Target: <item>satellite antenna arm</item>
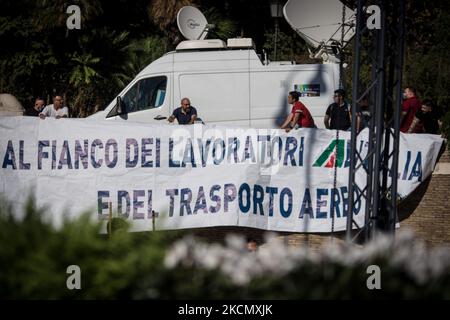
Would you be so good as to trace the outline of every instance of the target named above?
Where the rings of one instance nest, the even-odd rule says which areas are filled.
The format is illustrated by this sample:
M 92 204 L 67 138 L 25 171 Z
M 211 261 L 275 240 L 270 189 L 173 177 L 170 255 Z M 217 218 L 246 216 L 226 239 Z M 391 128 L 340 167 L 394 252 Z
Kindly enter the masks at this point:
M 197 40 L 204 40 L 207 36 L 210 30 L 214 29 L 215 28 L 215 24 L 206 24 Z

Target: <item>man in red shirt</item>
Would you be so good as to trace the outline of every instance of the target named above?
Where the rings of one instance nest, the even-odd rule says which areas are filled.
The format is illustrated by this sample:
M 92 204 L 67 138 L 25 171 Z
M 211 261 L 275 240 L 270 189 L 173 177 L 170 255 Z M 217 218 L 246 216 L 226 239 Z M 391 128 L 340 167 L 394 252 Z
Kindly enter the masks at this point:
M 415 115 L 420 108 L 422 104 L 420 100 L 416 95 L 416 90 L 412 87 L 406 87 L 404 91 L 404 100 L 402 106 L 402 111 L 400 125 L 400 131 L 406 133 L 410 127 Z M 424 131 L 422 125 L 417 125 L 414 129 L 413 133 L 420 133 Z
M 288 103 L 293 105 L 290 113 L 281 127 L 281 129 L 286 129 L 287 133 L 288 132 L 297 125 L 304 128 L 316 128 L 314 121 L 309 111 L 304 104 L 299 101 L 299 93 L 295 91 L 291 91 L 293 92 L 289 92 L 288 99 Z

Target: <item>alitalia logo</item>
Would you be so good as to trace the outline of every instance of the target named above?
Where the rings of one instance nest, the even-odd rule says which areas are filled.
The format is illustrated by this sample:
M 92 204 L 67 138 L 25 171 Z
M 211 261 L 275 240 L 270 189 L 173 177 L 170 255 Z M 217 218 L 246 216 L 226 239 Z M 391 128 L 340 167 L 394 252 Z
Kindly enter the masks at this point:
M 312 167 L 323 167 L 327 168 L 342 167 L 345 165 L 345 167 L 349 166 L 349 151 L 350 143 L 347 144 L 347 158 L 344 162 L 345 150 L 345 139 L 340 139 L 338 140 L 333 140 L 317 159 L 314 163 Z M 337 148 L 335 147 L 337 143 Z M 337 158 L 336 156 L 337 153 Z

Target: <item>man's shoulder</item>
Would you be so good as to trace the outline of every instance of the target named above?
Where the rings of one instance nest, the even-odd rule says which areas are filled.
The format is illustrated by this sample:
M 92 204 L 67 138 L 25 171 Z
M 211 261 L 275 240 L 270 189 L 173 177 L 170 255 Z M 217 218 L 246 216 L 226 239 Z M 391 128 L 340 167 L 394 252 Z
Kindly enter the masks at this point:
M 49 109 L 50 111 L 53 107 L 52 103 L 51 105 L 46 105 L 41 111 L 41 113 L 49 112 Z
M 178 107 L 174 109 L 173 114 L 179 113 L 181 111 L 181 107 Z
M 404 99 L 403 106 L 409 108 L 419 105 L 421 105 L 420 99 L 419 99 L 416 97 L 411 97 L 413 98 L 409 98 L 405 100 Z
M 418 97 L 414 97 L 411 102 L 411 104 L 415 106 L 416 108 L 417 106 L 421 107 L 422 103 L 420 99 Z

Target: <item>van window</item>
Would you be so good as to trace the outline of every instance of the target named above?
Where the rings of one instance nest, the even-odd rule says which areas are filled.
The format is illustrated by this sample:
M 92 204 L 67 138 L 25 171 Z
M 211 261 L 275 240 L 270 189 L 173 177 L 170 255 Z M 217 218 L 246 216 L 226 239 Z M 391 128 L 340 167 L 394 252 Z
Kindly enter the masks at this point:
M 156 77 L 146 78 L 139 81 L 133 85 L 130 89 L 124 96 L 122 100 L 128 113 L 145 110 L 158 107 L 162 105 L 164 101 L 165 97 L 167 80 L 167 76 L 158 76 Z

